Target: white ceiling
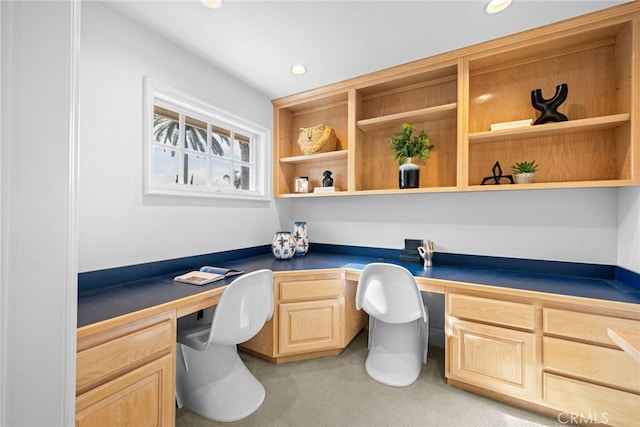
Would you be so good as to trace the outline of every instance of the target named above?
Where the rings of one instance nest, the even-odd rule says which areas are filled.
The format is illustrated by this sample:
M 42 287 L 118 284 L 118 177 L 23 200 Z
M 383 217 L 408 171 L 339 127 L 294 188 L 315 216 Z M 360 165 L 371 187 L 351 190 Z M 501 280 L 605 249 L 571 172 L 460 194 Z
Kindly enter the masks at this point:
M 271 98 L 277 98 L 455 49 L 627 2 L 611 0 L 598 1 L 584 0 L 515 0 L 510 8 L 496 16 L 483 13 L 486 0 L 458 1 L 432 1 L 426 0 L 390 1 L 226 0 L 220 9 L 207 9 L 196 0 L 165 1 L 101 0 L 106 6 L 159 33 L 251 85 Z M 299 62 L 308 68 L 306 75 L 298 76 L 290 73 L 290 67 Z

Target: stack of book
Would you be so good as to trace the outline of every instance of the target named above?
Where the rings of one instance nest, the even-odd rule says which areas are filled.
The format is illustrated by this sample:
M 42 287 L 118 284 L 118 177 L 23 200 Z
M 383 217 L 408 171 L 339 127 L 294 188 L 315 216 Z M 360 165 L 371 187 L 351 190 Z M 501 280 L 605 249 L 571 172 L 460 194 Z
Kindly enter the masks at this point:
M 401 262 L 412 263 L 420 263 L 421 259 L 417 248 L 423 244 L 422 240 L 414 239 L 405 239 L 405 248 L 401 251 L 400 258 Z

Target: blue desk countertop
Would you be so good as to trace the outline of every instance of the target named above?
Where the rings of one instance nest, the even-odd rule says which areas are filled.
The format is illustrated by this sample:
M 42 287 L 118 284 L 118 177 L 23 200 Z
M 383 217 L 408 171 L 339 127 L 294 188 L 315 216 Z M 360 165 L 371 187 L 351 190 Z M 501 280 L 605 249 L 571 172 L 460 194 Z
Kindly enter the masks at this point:
M 485 267 L 457 265 L 438 265 L 425 269 L 421 265 L 401 263 L 397 258 L 328 253 L 310 253 L 303 257 L 296 257 L 290 260 L 277 260 L 270 254 L 252 256 L 226 262 L 217 265 L 244 271 L 254 271 L 260 269 L 270 269 L 275 272 L 286 271 L 328 269 L 340 268 L 361 270 L 366 264 L 373 262 L 388 262 L 402 265 L 410 270 L 414 276 L 419 277 L 548 293 L 640 304 L 640 290 L 617 280 L 560 274 L 550 274 Z M 194 286 L 173 281 L 174 277 L 187 271 L 178 271 L 153 277 L 85 290 L 79 291 L 77 325 L 80 327 L 194 295 L 229 284 L 233 277 L 202 286 Z

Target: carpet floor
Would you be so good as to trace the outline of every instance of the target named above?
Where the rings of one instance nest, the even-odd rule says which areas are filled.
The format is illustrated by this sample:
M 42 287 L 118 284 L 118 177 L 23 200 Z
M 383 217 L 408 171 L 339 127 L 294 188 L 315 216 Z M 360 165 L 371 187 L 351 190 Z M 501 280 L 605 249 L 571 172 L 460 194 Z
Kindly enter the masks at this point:
M 266 390 L 265 400 L 260 408 L 247 418 L 231 423 L 219 423 L 208 420 L 184 408 L 176 410 L 176 427 L 247 426 L 267 427 L 272 426 L 318 427 L 331 426 L 466 426 L 553 426 L 562 425 L 558 420 L 470 393 L 446 384 L 444 373 L 444 350 L 436 347 L 430 347 L 428 361 L 416 382 L 408 387 L 396 388 L 377 383 L 366 374 L 365 361 L 367 354 L 367 335 L 363 330 L 349 345 L 340 356 L 277 365 L 243 353 L 242 357 L 250 371 L 261 381 Z

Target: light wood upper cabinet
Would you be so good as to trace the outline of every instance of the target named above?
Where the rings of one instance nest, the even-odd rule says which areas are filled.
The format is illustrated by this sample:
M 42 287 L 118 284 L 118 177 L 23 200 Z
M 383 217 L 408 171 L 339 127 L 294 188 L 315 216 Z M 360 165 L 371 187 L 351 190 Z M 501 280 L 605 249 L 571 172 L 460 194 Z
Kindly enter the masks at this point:
M 276 123 L 274 135 L 274 192 L 275 196 L 294 193 L 294 177 L 299 176 L 308 176 L 313 187 L 320 186 L 324 170 L 332 170 L 335 184 L 344 188 L 348 188 L 348 151 L 349 145 L 347 117 L 348 105 L 348 91 L 340 91 L 336 93 L 322 93 L 316 96 L 308 96 L 303 99 L 286 102 L 281 107 L 274 110 L 274 119 Z M 338 141 L 335 152 L 310 155 L 303 155 L 297 143 L 300 128 L 312 127 L 319 124 L 323 124 L 331 127 L 335 130 Z
M 416 127 L 416 134 L 424 129 L 436 147 L 428 160 L 415 161 L 421 166 L 420 187 L 433 189 L 442 188 L 454 189 L 457 184 L 456 166 L 458 150 L 457 143 L 458 72 L 457 61 L 425 67 L 406 76 L 393 78 L 356 88 L 354 96 L 356 126 L 354 147 L 350 152 L 355 159 L 353 167 L 355 177 L 354 186 L 349 190 L 358 192 L 373 191 L 398 191 L 398 162 L 393 160 L 391 151 L 387 142 L 394 132 L 399 131 L 403 123 L 409 123 Z
M 640 56 L 639 2 L 633 2 L 581 17 L 435 56 L 274 101 L 274 180 L 276 197 L 314 197 L 328 194 L 293 194 L 293 184 L 295 176 L 308 176 L 313 186 L 321 186 L 322 172 L 327 169 L 333 172 L 334 183 L 343 190 L 329 195 L 405 193 L 444 191 L 462 191 L 640 185 L 640 83 L 638 75 Z M 420 188 L 399 190 L 396 163 L 386 142 L 404 121 L 428 133 L 435 148 L 429 160 L 420 162 Z M 546 99 L 554 96 L 556 85 L 568 83 L 568 99 L 558 108 L 570 121 L 490 132 L 490 124 L 526 119 L 536 119 L 540 114 L 531 104 L 531 91 L 539 88 Z M 322 124 L 334 127 L 339 140 L 336 152 L 303 156 L 297 145 L 298 128 Z M 509 174 L 512 163 L 536 160 L 540 167 L 533 184 L 497 185 L 480 185 L 484 177 L 492 176 L 492 166 L 499 161 L 504 174 Z
M 516 48 L 508 51 L 496 49 L 487 53 L 475 53 L 468 56 L 469 81 L 469 186 L 477 186 L 497 159 L 505 168 L 517 161 L 536 159 L 540 166 L 535 178 L 538 186 L 550 186 L 554 184 L 596 186 L 600 185 L 623 184 L 633 179 L 631 165 L 638 148 L 632 146 L 631 123 L 633 83 L 638 78 L 632 59 L 636 47 L 632 42 L 634 22 L 631 16 L 607 20 L 587 26 L 561 26 L 547 37 L 532 38 L 518 37 Z M 541 88 L 544 98 L 551 99 L 555 93 L 556 85 L 568 84 L 568 97 L 558 110 L 568 117 L 568 122 L 549 123 L 510 131 L 489 132 L 491 123 L 537 118 L 540 113 L 531 106 L 530 90 Z

